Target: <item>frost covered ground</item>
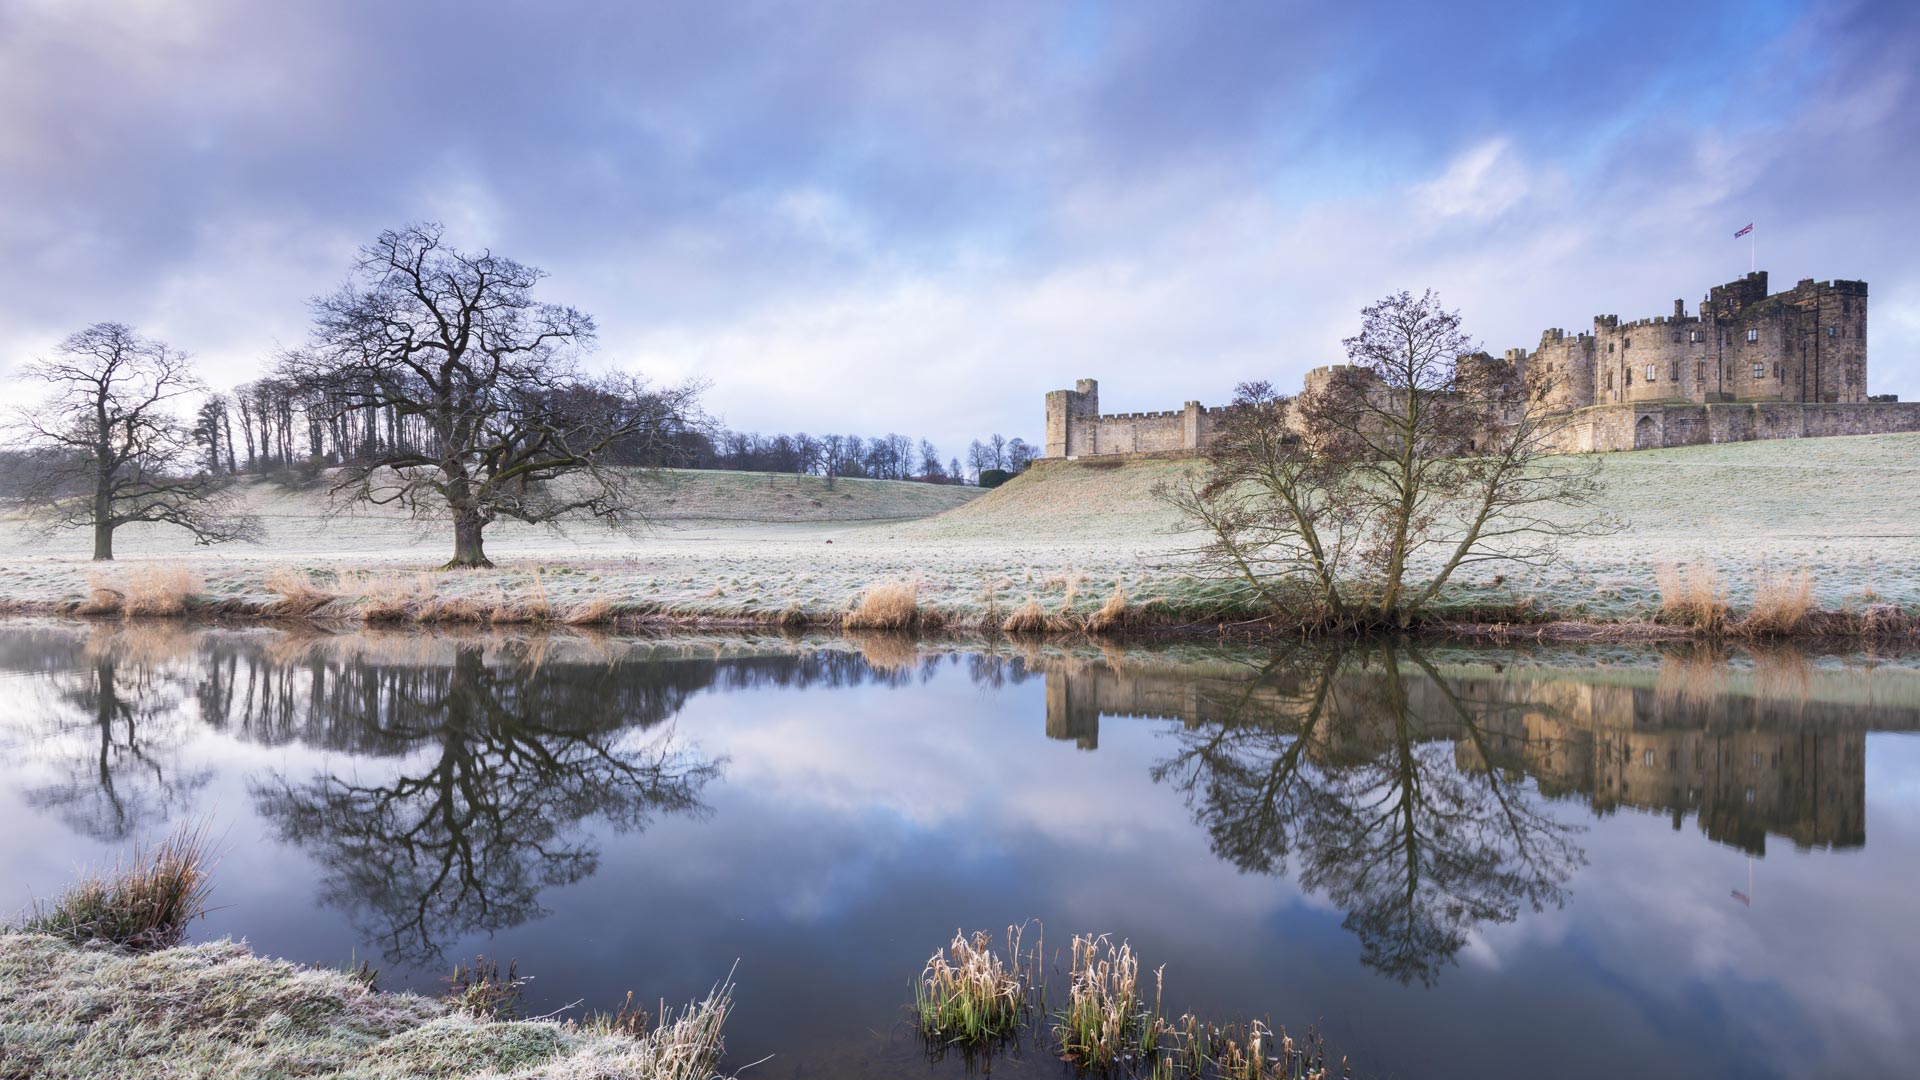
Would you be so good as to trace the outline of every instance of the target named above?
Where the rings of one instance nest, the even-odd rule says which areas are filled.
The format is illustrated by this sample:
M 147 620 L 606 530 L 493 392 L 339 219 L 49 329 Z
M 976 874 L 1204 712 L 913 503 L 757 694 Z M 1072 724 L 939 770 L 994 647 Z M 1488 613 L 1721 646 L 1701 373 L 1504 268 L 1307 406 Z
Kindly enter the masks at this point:
M 1092 610 L 1120 585 L 1135 604 L 1158 598 L 1185 604 L 1197 594 L 1182 552 L 1193 541 L 1150 490 L 1191 462 L 1149 461 L 1116 466 L 1046 463 L 1006 487 L 986 493 L 903 483 L 840 480 L 831 490 L 817 478 L 720 473 L 674 474 L 655 529 L 637 537 L 577 525 L 563 532 L 496 525 L 486 541 L 499 570 L 431 575 L 436 594 L 485 597 L 541 590 L 557 605 L 595 600 L 689 614 L 764 617 L 795 609 L 818 615 L 847 610 L 869 585 L 894 578 L 919 581 L 922 601 L 962 620 L 1005 611 L 1032 596 L 1048 609 Z M 1455 594 L 1460 599 L 1530 598 L 1554 610 L 1597 617 L 1645 616 L 1657 598 L 1653 572 L 1660 562 L 1709 563 L 1719 568 L 1737 607 L 1761 568 L 1810 570 L 1820 603 L 1837 608 L 1872 598 L 1920 607 L 1920 434 L 1732 444 L 1601 456 L 1605 508 L 1627 525 L 1615 535 L 1572 542 L 1558 565 L 1542 570 L 1489 565 Z M 417 575 L 446 559 L 452 542 L 444 526 L 371 513 L 325 518 L 318 496 L 261 487 L 250 493 L 270 530 L 265 545 L 194 548 L 173 532 L 125 530 L 116 567 L 102 572 L 87 560 L 89 540 L 74 533 L 50 539 L 0 525 L 0 599 L 52 602 L 86 595 L 89 574 L 123 575 L 142 562 L 188 563 L 202 575 L 208 597 L 268 601 L 262 582 L 277 567 L 308 571 L 324 587 L 339 571 L 363 568 Z

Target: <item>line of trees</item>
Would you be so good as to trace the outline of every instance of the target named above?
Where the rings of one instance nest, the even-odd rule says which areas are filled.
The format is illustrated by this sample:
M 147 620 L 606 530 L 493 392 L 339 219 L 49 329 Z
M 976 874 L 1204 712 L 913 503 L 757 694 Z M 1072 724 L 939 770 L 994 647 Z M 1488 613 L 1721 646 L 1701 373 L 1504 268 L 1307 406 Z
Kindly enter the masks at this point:
M 487 566 L 483 530 L 502 518 L 535 524 L 585 516 L 615 527 L 639 525 L 643 508 L 634 487 L 648 469 L 666 466 L 774 471 L 941 483 L 977 482 L 984 470 L 1019 471 L 1034 455 L 1026 442 L 994 435 L 946 461 L 930 441 L 897 434 L 878 436 L 744 433 L 718 429 L 701 409 L 702 382 L 659 387 L 629 373 L 589 374 L 579 362 L 596 338 L 591 316 L 535 297 L 544 272 L 487 251 L 461 251 L 446 244 L 439 224 L 384 231 L 360 252 L 343 286 L 312 301 L 313 328 L 305 344 L 279 356 L 270 374 L 223 394 L 211 392 L 194 374 L 186 354 L 119 323 L 99 323 L 64 340 L 51 358 L 27 365 L 24 376 L 48 386 L 45 402 L 13 413 L 10 446 L 1 452 L 0 498 L 28 511 L 51 529 L 91 528 L 96 559 L 112 559 L 114 530 L 129 523 L 163 523 L 187 529 L 201 544 L 260 537 L 260 525 L 233 496 L 232 479 L 245 473 L 315 480 L 325 471 L 335 507 L 363 504 L 401 508 L 418 518 L 451 518 L 455 543 L 449 566 Z
M 723 430 L 713 433 L 691 433 L 682 464 L 690 468 L 797 473 L 823 476 L 902 480 L 950 484 L 976 483 L 982 470 L 1001 469 L 1016 473 L 1026 468 L 1037 454 L 1023 439 L 994 434 L 986 440 L 973 439 L 965 460 L 953 456 L 943 461 L 941 452 L 930 440 L 893 433 L 865 438 L 853 434 L 814 436 L 804 432 L 763 435 L 758 433 Z

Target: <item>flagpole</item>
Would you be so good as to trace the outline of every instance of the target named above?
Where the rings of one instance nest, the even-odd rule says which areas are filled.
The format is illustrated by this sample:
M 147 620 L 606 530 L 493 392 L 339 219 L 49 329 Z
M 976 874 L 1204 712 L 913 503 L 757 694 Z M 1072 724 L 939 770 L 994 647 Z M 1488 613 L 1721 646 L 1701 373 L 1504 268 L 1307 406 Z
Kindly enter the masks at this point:
M 1749 231 L 1750 243 L 1750 272 L 1757 272 L 1757 232 L 1750 227 Z

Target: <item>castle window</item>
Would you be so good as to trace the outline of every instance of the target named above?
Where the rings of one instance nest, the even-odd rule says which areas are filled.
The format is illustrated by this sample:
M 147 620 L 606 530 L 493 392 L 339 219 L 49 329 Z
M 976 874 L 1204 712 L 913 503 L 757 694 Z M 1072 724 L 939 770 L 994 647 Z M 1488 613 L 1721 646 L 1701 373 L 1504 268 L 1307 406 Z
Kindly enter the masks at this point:
M 1751 374 L 1753 379 L 1761 379 L 1765 378 L 1765 364 L 1760 362 L 1754 362 L 1751 366 Z
M 1652 382 L 1656 381 L 1656 364 L 1647 364 L 1645 372 L 1645 377 L 1647 382 Z
M 1670 363 L 1670 380 L 1678 382 L 1680 378 L 1680 363 L 1676 360 Z
M 1606 373 L 1605 384 L 1606 389 L 1611 390 L 1614 388 L 1613 372 L 1609 371 Z
M 1631 338 L 1623 339 L 1622 346 L 1623 351 L 1630 348 L 1631 344 Z
M 1828 326 L 1828 335 L 1830 338 L 1839 336 L 1839 328 L 1836 326 Z
M 1697 343 L 1703 341 L 1703 334 L 1698 329 L 1690 332 L 1690 340 Z
M 1694 377 L 1697 383 L 1704 383 L 1706 377 L 1704 361 L 1697 361 L 1695 367 L 1695 372 Z
M 1754 343 L 1759 340 L 1759 332 L 1757 328 L 1747 330 L 1747 342 Z
M 1776 361 L 1773 366 L 1773 376 L 1776 380 L 1781 378 L 1781 363 Z

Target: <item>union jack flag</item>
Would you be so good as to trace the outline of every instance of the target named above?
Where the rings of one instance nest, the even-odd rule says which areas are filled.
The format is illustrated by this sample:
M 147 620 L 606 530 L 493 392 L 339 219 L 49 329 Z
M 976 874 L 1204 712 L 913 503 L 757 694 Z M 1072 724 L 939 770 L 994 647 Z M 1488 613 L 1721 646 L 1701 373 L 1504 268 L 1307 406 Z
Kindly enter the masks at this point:
M 1751 223 L 1736 232 L 1734 235 L 1735 239 L 1746 235 L 1753 230 L 1754 226 Z

